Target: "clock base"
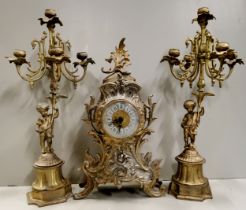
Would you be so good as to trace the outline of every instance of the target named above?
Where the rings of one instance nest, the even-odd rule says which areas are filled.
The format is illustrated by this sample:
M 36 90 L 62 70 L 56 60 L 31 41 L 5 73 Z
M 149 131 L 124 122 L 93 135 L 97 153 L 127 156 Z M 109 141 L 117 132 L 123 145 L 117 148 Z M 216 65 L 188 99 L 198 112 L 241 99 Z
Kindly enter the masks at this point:
M 153 186 L 148 184 L 149 183 L 142 183 L 134 182 L 126 183 L 122 183 L 121 186 L 117 186 L 113 183 L 101 184 L 97 186 L 97 191 L 100 192 L 110 194 L 113 192 L 121 190 L 131 191 L 132 192 L 134 190 L 139 190 L 144 192 L 147 196 L 152 197 L 160 197 L 164 195 L 166 191 L 164 186 L 161 181 L 159 181 L 157 180 L 154 188 L 153 190 Z M 94 190 L 94 187 L 89 190 L 88 189 L 90 188 L 84 188 L 83 186 L 84 190 L 83 190 L 79 193 L 75 193 L 73 196 L 75 200 L 77 200 L 85 198 Z
M 212 195 L 209 184 L 208 179 L 203 176 L 202 166 L 205 162 L 205 159 L 202 157 L 200 155 L 194 147 L 186 148 L 179 156 L 176 157 L 178 165 L 177 173 L 172 176 L 172 180 L 169 186 L 168 192 L 176 197 L 176 198 L 181 199 L 191 200 L 202 201 L 206 199 L 212 199 Z
M 100 156 L 94 157 L 89 153 L 87 152 L 83 166 L 83 170 L 85 174 L 86 179 L 85 183 L 79 185 L 84 189 L 79 193 L 74 194 L 74 199 L 81 199 L 86 197 L 95 189 L 107 188 L 108 189 L 119 189 L 126 188 L 137 189 L 141 190 L 146 194 L 151 197 L 159 197 L 165 195 L 165 188 L 162 183 L 159 179 L 159 169 L 160 160 L 155 160 L 151 161 L 150 157 L 150 153 L 145 154 L 145 159 L 141 157 L 139 152 L 138 152 L 133 144 L 128 144 L 128 146 L 124 145 L 124 150 L 118 148 L 119 144 L 115 149 L 114 147 L 109 150 L 102 152 L 101 160 L 96 158 Z

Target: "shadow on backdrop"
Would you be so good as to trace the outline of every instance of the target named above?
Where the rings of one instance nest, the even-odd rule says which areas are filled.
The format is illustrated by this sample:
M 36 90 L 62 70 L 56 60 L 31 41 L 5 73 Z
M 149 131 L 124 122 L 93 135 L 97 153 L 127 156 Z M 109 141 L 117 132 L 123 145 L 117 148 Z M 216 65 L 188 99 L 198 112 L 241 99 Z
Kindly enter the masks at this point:
M 156 124 L 156 128 L 155 132 L 158 139 L 153 140 L 158 143 L 156 151 L 163 160 L 161 166 L 161 178 L 165 180 L 169 180 L 176 170 L 177 165 L 175 160 L 175 156 L 182 152 L 183 144 L 183 136 L 181 127 L 180 127 L 183 104 L 183 90 L 179 86 L 179 82 L 174 79 L 169 71 L 169 66 L 165 64 L 159 64 L 155 70 L 155 75 L 153 80 L 147 80 L 152 82 L 146 86 L 152 87 L 152 92 L 157 100 L 155 115 L 158 119 L 154 123 Z

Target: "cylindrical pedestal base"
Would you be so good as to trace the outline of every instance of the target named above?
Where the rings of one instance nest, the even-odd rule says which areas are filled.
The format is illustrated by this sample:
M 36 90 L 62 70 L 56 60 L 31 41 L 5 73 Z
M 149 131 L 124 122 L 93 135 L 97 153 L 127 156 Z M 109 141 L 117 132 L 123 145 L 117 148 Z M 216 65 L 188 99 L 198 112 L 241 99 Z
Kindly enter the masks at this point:
M 38 161 L 34 164 L 34 168 L 36 172 L 36 179 L 32 185 L 32 191 L 27 194 L 28 204 L 35 204 L 41 207 L 43 206 L 55 204 L 65 202 L 70 196 L 71 198 L 72 192 L 71 185 L 69 181 L 63 177 L 62 172 L 62 166 L 64 162 L 57 157 L 53 152 L 48 154 L 43 154 L 40 156 Z
M 192 148 L 187 148 L 178 156 L 176 158 L 178 165 L 177 173 L 172 176 L 172 180 L 169 186 L 169 193 L 174 195 L 177 199 L 184 199 L 201 201 L 205 199 L 211 199 L 212 196 L 209 184 L 208 179 L 203 176 L 203 171 L 202 166 L 205 162 L 205 158 L 201 157 L 194 147 L 190 147 Z

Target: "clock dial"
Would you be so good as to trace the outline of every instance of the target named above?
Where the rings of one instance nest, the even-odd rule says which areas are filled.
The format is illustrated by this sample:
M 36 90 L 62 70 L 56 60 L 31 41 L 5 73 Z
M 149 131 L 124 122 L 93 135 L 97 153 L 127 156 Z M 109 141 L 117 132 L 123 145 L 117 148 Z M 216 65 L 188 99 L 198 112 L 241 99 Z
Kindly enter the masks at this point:
M 138 113 L 134 106 L 129 103 L 121 101 L 116 102 L 112 103 L 111 104 L 107 106 L 103 114 L 103 127 L 106 132 L 111 136 L 117 138 L 125 138 L 131 136 L 135 133 L 138 128 L 139 122 L 139 118 Z

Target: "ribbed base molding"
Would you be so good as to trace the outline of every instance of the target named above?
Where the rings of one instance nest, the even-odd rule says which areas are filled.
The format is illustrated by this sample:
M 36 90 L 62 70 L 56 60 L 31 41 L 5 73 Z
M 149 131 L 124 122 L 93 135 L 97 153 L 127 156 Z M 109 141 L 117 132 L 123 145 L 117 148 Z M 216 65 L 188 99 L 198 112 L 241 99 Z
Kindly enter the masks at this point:
M 176 180 L 172 178 L 172 181 L 169 186 L 169 193 L 173 195 L 178 199 L 194 200 L 198 201 L 202 201 L 206 199 L 212 199 L 212 196 L 210 188 L 208 181 L 205 184 L 201 185 L 187 185 L 176 182 Z
M 69 185 L 65 185 L 64 187 L 54 190 L 46 191 L 32 191 L 27 193 L 27 196 L 28 204 L 34 204 L 39 206 L 40 207 L 66 202 L 68 198 L 70 198 L 72 195 L 70 183 Z

